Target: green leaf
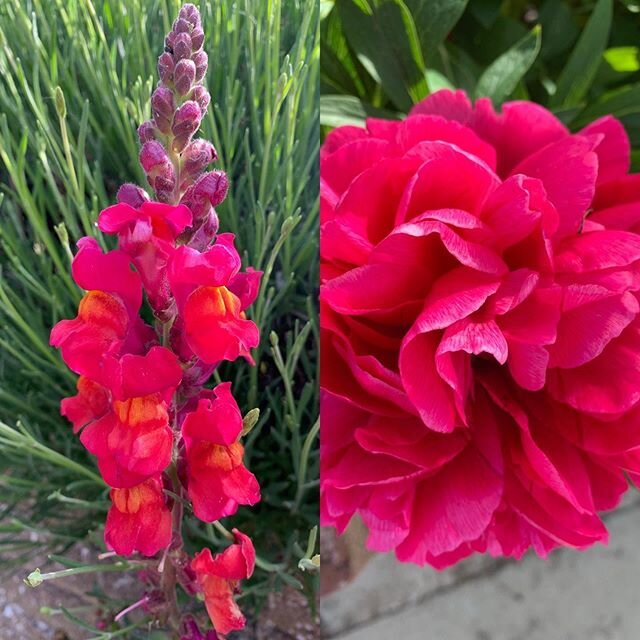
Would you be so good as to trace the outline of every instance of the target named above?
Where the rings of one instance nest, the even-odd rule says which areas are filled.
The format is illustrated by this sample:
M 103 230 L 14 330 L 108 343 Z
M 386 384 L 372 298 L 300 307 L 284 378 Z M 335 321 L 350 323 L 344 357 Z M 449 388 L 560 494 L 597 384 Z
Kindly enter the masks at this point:
M 640 57 L 638 47 L 628 46 L 616 47 L 608 49 L 604 52 L 604 57 L 614 71 L 621 72 L 634 72 L 640 70 Z
M 385 92 L 397 107 L 406 111 L 428 93 L 425 71 L 425 66 L 415 24 L 409 10 L 402 0 L 341 0 L 338 7 L 347 40 L 356 53 L 360 61 L 370 74 L 379 81 Z
M 419 37 L 420 42 L 425 59 L 430 60 L 436 48 L 446 37 L 456 24 L 462 15 L 467 4 L 468 0 L 405 0 L 405 4 L 412 15 Z
M 452 82 L 448 78 L 438 71 L 434 69 L 429 69 L 426 73 L 428 83 L 430 90 L 432 93 L 441 89 L 448 89 L 453 90 L 456 88 Z
M 575 123 L 578 126 L 582 126 L 598 118 L 609 114 L 619 118 L 635 114 L 640 112 L 640 82 L 605 94 L 599 101 L 590 105 L 581 112 Z
M 551 99 L 551 107 L 569 107 L 578 105 L 585 96 L 597 72 L 609 38 L 613 11 L 612 6 L 612 0 L 599 0 L 589 19 L 558 80 L 556 92 Z
M 348 125 L 357 126 L 363 126 L 367 117 L 383 117 L 389 119 L 397 118 L 398 116 L 392 112 L 378 109 L 364 103 L 354 96 L 326 95 L 320 97 L 320 121 L 322 125 L 333 127 Z
M 484 72 L 478 81 L 475 90 L 476 97 L 487 96 L 497 105 L 501 104 L 505 99 L 511 95 L 534 62 L 540 50 L 541 40 L 541 28 L 537 25 L 522 39 L 511 48 L 495 60 Z
M 334 0 L 320 0 L 320 20 L 324 20 L 334 7 Z

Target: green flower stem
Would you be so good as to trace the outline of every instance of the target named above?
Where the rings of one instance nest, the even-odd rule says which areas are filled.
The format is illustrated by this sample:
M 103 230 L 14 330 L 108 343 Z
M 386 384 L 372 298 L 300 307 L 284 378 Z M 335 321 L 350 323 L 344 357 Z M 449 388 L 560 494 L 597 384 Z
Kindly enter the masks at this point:
M 41 573 L 40 569 L 36 569 L 30 573 L 24 581 L 29 586 L 34 588 L 40 585 L 44 581 L 62 578 L 79 574 L 109 572 L 124 572 L 138 567 L 136 565 L 126 562 L 118 562 L 118 563 L 107 565 L 87 565 L 70 568 L 54 572 L 45 573 Z
M 299 509 L 302 499 L 307 488 L 306 483 L 307 467 L 312 446 L 319 433 L 320 425 L 320 421 L 318 418 L 307 435 L 304 442 L 301 453 L 298 471 L 296 496 L 292 510 L 295 512 Z

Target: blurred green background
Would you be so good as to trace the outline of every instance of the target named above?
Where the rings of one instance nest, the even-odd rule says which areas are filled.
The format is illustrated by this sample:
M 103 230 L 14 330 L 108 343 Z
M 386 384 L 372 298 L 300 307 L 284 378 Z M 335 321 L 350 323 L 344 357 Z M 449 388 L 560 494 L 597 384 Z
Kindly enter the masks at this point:
M 156 81 L 156 59 L 163 49 L 163 39 L 182 3 L 171 0 L 0 0 L 0 565 L 30 570 L 30 555 L 50 550 L 59 554 L 78 541 L 91 540 L 100 545 L 108 498 L 93 464 L 58 411 L 60 398 L 74 392 L 74 377 L 47 343 L 50 328 L 61 318 L 74 316 L 81 293 L 69 276 L 70 259 L 76 239 L 85 234 L 100 236 L 94 224 L 99 210 L 114 202 L 117 187 L 126 180 L 146 185 L 138 161 L 137 125 L 150 116 L 149 98 Z M 265 271 L 264 285 L 250 313 L 263 333 L 254 369 L 238 362 L 221 368 L 218 378 L 233 381 L 234 393 L 244 412 L 258 406 L 262 416 L 247 441 L 247 463 L 262 485 L 263 501 L 256 509 L 243 509 L 229 523 L 253 536 L 260 559 L 258 570 L 244 592 L 242 601 L 259 605 L 263 595 L 285 583 L 303 591 L 312 599 L 318 576 L 299 570 L 299 559 L 317 552 L 309 535 L 318 520 L 318 399 L 316 381 L 317 353 L 317 249 L 319 117 L 319 41 L 317 0 L 216 0 L 200 3 L 210 67 L 205 82 L 213 98 L 200 135 L 213 141 L 220 156 L 215 166 L 229 172 L 230 194 L 218 211 L 222 230 L 235 232 L 243 263 Z M 211 528 L 190 519 L 187 528 L 190 549 L 222 544 Z M 65 100 L 53 100 L 58 85 Z M 106 247 L 113 239 L 99 238 Z
M 509 99 L 530 99 L 551 109 L 573 130 L 609 112 L 622 120 L 632 140 L 634 170 L 640 170 L 640 2 L 636 0 L 545 0 L 541 3 L 522 0 L 321 0 L 321 122 L 328 127 L 362 122 L 366 115 L 398 117 L 431 92 L 444 87 L 465 89 L 471 97 L 489 96 L 497 106 Z

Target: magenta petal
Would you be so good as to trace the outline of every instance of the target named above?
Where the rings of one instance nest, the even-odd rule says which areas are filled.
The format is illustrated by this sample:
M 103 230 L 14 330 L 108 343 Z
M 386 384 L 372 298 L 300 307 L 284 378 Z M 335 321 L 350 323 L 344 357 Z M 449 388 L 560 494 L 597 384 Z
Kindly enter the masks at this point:
M 592 151 L 595 145 L 592 140 L 580 137 L 569 137 L 550 144 L 522 161 L 513 171 L 514 175 L 520 173 L 541 180 L 547 193 L 548 197 L 559 213 L 560 217 L 557 234 L 559 237 L 578 232 L 595 193 L 595 185 L 598 173 L 598 156 Z
M 563 313 L 560 320 L 556 342 L 549 347 L 551 367 L 572 368 L 587 363 L 600 355 L 609 342 L 620 335 L 636 316 L 640 308 L 635 296 L 628 292 L 618 296 L 606 296 L 576 307 Z
M 593 122 L 580 131 L 580 135 L 587 136 L 597 136 L 602 138 L 595 148 L 599 161 L 598 184 L 625 176 L 630 168 L 630 145 L 628 136 L 622 124 L 616 119 L 611 116 L 605 116 Z
M 502 480 L 473 447 L 469 448 L 437 474 L 423 481 L 417 490 L 412 519 L 412 527 L 408 536 L 398 547 L 396 552 L 399 560 L 423 565 L 435 557 L 452 551 L 465 542 L 470 542 L 481 536 L 491 521 L 492 516 L 500 501 L 502 492 Z

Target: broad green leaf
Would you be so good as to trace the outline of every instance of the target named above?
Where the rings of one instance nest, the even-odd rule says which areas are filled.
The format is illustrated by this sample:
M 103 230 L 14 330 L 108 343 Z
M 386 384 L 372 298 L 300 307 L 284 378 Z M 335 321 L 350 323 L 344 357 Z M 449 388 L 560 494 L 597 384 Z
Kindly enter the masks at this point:
M 497 105 L 501 104 L 516 88 L 520 81 L 533 64 L 540 50 L 541 38 L 541 28 L 537 26 L 522 39 L 511 48 L 495 60 L 484 72 L 478 81 L 475 90 L 476 97 L 487 96 Z
M 487 30 L 499 16 L 502 2 L 501 0 L 474 0 L 469 6 L 469 11 L 482 26 Z
M 434 54 L 436 48 L 446 37 L 461 17 L 467 4 L 468 0 L 403 0 L 412 15 L 425 59 L 430 60 Z
M 414 21 L 411 14 L 402 0 L 342 0 L 337 5 L 346 37 L 349 43 L 358 56 L 359 60 L 374 78 L 378 79 L 384 91 L 398 108 L 406 111 L 429 92 L 425 76 L 425 67 Z
M 542 41 L 540 57 L 544 60 L 553 62 L 566 60 L 568 52 L 576 41 L 580 32 L 570 8 L 567 3 L 554 0 L 546 0 L 540 8 L 539 17 L 539 23 L 542 27 L 544 36 Z
M 598 101 L 590 105 L 582 111 L 576 121 L 576 125 L 583 125 L 605 115 L 609 114 L 619 118 L 635 114 L 640 113 L 640 83 L 638 83 L 607 93 Z
M 621 72 L 634 72 L 640 70 L 640 53 L 638 47 L 627 46 L 615 47 L 608 49 L 604 52 L 604 57 L 614 71 Z
M 438 71 L 433 69 L 429 69 L 426 73 L 427 77 L 427 81 L 429 86 L 430 92 L 432 93 L 441 89 L 447 89 L 454 90 L 456 87 L 450 82 L 448 78 Z
M 332 11 L 321 25 L 321 72 L 323 82 L 331 87 L 331 93 L 342 93 L 364 97 L 366 93 L 366 88 L 358 72 L 358 67 L 361 68 L 353 58 L 344 34 L 341 21 L 337 11 Z
M 334 7 L 334 0 L 320 0 L 320 20 L 324 20 Z
M 594 10 L 589 19 L 558 80 L 556 93 L 551 98 L 551 107 L 569 107 L 578 105 L 587 93 L 596 74 L 609 38 L 612 18 L 612 0 L 598 0 Z
M 399 115 L 392 112 L 374 108 L 370 105 L 364 103 L 353 96 L 329 95 L 325 95 L 320 97 L 320 123 L 324 126 L 335 127 L 347 125 L 358 126 L 364 126 L 367 117 L 383 117 L 389 119 L 396 119 Z

